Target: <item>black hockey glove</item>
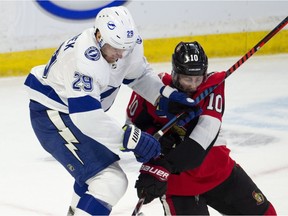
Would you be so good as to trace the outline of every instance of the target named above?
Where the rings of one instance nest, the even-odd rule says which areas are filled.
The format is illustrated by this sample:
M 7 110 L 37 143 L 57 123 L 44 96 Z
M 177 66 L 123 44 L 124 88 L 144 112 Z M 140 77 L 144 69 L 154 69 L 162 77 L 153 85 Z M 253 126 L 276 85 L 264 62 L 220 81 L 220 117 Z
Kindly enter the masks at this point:
M 164 155 L 168 154 L 169 152 L 179 144 L 180 144 L 182 140 L 180 136 L 175 132 L 171 133 L 168 133 L 163 135 L 159 140 L 159 141 L 161 145 L 161 153 Z
M 171 169 L 169 163 L 165 160 L 161 158 L 151 160 L 147 163 L 145 163 L 141 166 L 140 171 L 141 174 L 138 176 L 138 180 L 136 182 L 135 187 L 137 190 L 137 194 L 139 198 L 145 197 L 145 200 L 143 204 L 145 204 L 149 203 L 156 198 L 159 197 L 163 196 L 166 192 L 167 188 L 167 181 L 170 175 Z

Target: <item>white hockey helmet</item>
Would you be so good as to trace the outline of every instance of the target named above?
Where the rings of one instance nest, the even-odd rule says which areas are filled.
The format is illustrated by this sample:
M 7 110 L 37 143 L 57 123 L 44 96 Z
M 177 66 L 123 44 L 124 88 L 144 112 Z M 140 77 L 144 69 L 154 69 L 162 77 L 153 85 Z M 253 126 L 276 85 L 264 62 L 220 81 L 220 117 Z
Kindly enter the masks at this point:
M 119 49 L 124 49 L 129 50 L 134 48 L 137 38 L 137 32 L 134 21 L 130 13 L 126 7 L 122 6 L 115 7 L 105 8 L 100 11 L 96 17 L 95 22 L 95 32 L 98 28 L 101 34 L 101 38 L 99 42 L 101 48 L 106 42 L 113 47 Z

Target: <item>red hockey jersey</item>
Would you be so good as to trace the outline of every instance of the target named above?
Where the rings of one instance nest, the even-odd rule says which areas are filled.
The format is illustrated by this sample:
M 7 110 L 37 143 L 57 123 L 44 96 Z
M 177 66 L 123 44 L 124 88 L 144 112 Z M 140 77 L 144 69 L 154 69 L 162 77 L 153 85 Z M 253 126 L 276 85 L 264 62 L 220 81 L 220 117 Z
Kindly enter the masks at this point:
M 230 151 L 226 146 L 226 142 L 220 131 L 219 135 L 214 137 L 208 137 L 212 134 L 206 133 L 201 134 L 201 129 L 198 128 L 196 138 L 201 136 L 201 140 L 216 141 L 199 167 L 177 174 L 169 175 L 167 194 L 171 195 L 186 196 L 191 196 L 204 193 L 212 189 L 223 182 L 231 173 L 235 162 L 229 155 Z M 224 86 L 225 72 L 217 72 L 209 74 L 206 80 L 198 87 L 197 91 L 193 94 L 192 98 L 195 98 L 208 88 L 222 82 L 210 95 L 205 98 L 198 104 L 203 111 L 198 121 L 201 121 L 201 117 L 208 119 L 215 120 L 222 122 L 222 118 L 224 111 Z M 139 95 L 133 92 L 130 99 L 127 109 L 127 121 L 133 123 L 141 129 L 151 134 L 155 133 L 163 125 L 168 122 L 168 119 L 159 117 L 155 114 L 156 109 L 153 105 L 146 101 Z M 165 85 L 171 85 L 172 83 L 171 74 L 163 73 L 159 75 Z M 208 130 L 212 128 L 208 128 L 203 127 L 203 130 Z M 192 139 L 195 134 L 190 136 Z

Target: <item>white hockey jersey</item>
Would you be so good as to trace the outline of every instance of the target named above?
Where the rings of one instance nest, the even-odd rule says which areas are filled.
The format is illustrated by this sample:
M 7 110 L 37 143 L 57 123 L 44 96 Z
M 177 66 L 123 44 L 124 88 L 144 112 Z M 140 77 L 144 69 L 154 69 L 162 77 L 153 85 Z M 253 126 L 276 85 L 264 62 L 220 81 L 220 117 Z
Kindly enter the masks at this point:
M 64 42 L 55 52 L 47 65 L 38 66 L 33 68 L 25 81 L 25 85 L 29 87 L 28 91 L 30 99 L 36 101 L 49 108 L 58 111 L 69 114 L 74 124 L 85 134 L 101 143 L 114 152 L 118 151 L 120 145 L 122 145 L 123 131 L 121 127 L 105 113 L 112 105 L 122 84 L 126 84 L 151 103 L 154 104 L 160 94 L 160 89 L 163 85 L 161 81 L 147 62 L 143 52 L 143 46 L 141 38 L 139 37 L 135 47 L 131 53 L 126 57 L 118 60 L 115 64 L 109 64 L 102 56 L 98 44 L 94 35 L 94 27 L 84 31 L 80 34 Z

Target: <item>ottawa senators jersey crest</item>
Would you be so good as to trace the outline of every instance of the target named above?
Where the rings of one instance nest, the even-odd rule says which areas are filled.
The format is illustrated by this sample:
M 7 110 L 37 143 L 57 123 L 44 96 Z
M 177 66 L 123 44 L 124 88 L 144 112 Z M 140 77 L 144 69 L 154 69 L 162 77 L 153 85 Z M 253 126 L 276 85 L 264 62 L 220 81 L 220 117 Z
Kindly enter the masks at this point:
M 264 203 L 265 199 L 264 195 L 260 192 L 257 192 L 253 191 L 252 194 L 253 198 L 256 200 L 257 204 L 258 205 L 262 205 L 260 204 Z

